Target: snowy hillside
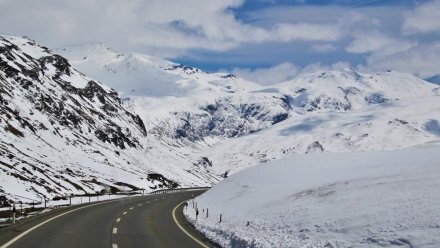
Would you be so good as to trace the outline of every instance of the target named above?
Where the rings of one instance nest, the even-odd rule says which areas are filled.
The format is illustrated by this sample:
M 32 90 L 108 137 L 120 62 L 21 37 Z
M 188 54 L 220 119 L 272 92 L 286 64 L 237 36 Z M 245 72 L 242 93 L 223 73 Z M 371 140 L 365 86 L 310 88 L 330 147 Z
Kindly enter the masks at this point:
M 198 69 L 189 67 L 146 55 L 130 53 L 117 53 L 101 44 L 90 44 L 61 49 L 57 50 L 70 59 L 75 67 L 85 73 L 111 85 L 117 90 L 123 91 L 125 105 L 140 115 L 146 125 L 148 132 L 174 143 L 187 145 L 194 142 L 212 138 L 227 138 L 241 136 L 264 129 L 287 118 L 290 107 L 286 98 L 281 94 L 255 94 L 250 91 L 260 87 L 258 84 L 246 81 L 226 73 L 206 73 Z M 126 92 L 127 87 L 132 90 Z
M 287 158 L 259 165 L 238 173 L 223 181 L 195 200 L 200 213 L 196 222 L 191 201 L 185 213 L 197 228 L 224 247 L 421 247 L 437 247 L 440 242 L 440 213 L 438 209 L 440 202 L 440 182 L 437 178 L 440 174 L 440 143 L 433 143 L 413 148 L 395 151 L 334 153 L 303 155 L 294 155 Z M 206 218 L 206 209 L 210 210 Z
M 369 75 L 351 71 L 335 72 L 316 73 L 303 75 L 292 81 L 273 86 L 260 91 L 280 92 L 290 99 L 290 106 L 292 110 L 289 114 L 290 118 L 272 127 L 239 139 L 225 140 L 218 143 L 210 149 L 197 153 L 197 156 L 204 156 L 210 158 L 214 166 L 220 171 L 230 170 L 231 173 L 240 170 L 245 166 L 249 166 L 288 156 L 292 154 L 305 154 L 319 152 L 361 151 L 368 150 L 391 150 L 404 148 L 438 139 L 440 135 L 440 92 L 438 86 L 428 83 L 413 76 L 396 72 L 389 72 L 382 74 Z M 347 87 L 352 91 L 347 94 Z
M 0 121 L 1 126 L 0 131 L 0 192 L 5 193 L 7 198 L 22 196 L 36 199 L 40 196 L 52 197 L 69 194 L 93 193 L 108 190 L 116 191 L 126 189 L 169 187 L 199 185 L 208 185 L 219 180 L 179 152 L 148 135 L 142 120 L 123 106 L 117 92 L 104 85 L 85 76 L 71 67 L 67 60 L 28 39 L 8 36 L 2 36 L 0 40 Z
M 103 81 L 107 80 L 113 87 L 130 88 L 134 91 L 124 91 L 124 105 L 142 117 L 148 132 L 176 149 L 189 149 L 188 158 L 210 165 L 217 176 L 233 173 L 249 166 L 294 154 L 304 153 L 396 149 L 416 145 L 438 138 L 439 104 L 439 87 L 411 75 L 391 71 L 373 74 L 361 73 L 353 69 L 302 74 L 290 81 L 267 87 L 263 87 L 228 74 L 213 74 L 146 55 L 115 52 L 101 44 L 65 48 L 58 50 L 73 61 L 74 66 Z
M 141 54 L 115 52 L 101 44 L 72 47 L 58 50 L 70 60 L 65 59 L 25 38 L 5 36 L 0 44 L 1 119 L 2 165 L 1 190 L 11 195 L 33 196 L 37 194 L 52 197 L 56 195 L 89 193 L 107 189 L 172 187 L 179 186 L 212 185 L 227 176 L 250 166 L 295 154 L 326 152 L 396 149 L 420 144 L 437 139 L 440 135 L 440 106 L 438 85 L 428 83 L 413 76 L 392 71 L 380 74 L 364 74 L 352 69 L 304 74 L 291 81 L 267 87 L 263 87 L 225 73 L 207 73 L 197 69 Z
M 57 49 L 56 51 L 68 58 L 72 65 L 80 71 L 86 74 L 105 82 L 120 92 L 125 96 L 143 96 L 156 97 L 173 96 L 177 97 L 182 96 L 186 96 L 195 91 L 214 85 L 221 85 L 224 90 L 241 90 L 242 87 L 256 87 L 255 83 L 248 82 L 241 80 L 239 84 L 235 83 L 230 79 L 236 77 L 226 73 L 207 74 L 199 69 L 179 64 L 144 54 L 134 53 L 118 53 L 102 44 L 96 43 Z

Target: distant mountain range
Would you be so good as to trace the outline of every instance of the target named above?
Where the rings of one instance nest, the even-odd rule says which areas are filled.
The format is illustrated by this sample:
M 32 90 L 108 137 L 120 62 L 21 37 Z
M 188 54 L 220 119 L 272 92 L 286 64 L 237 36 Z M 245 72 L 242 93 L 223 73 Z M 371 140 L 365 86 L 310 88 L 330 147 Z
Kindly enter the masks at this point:
M 51 197 L 59 195 L 125 189 L 211 185 L 232 173 L 256 164 L 291 155 L 319 152 L 396 149 L 432 141 L 440 137 L 440 90 L 438 85 L 429 83 L 411 75 L 390 71 L 378 74 L 364 74 L 352 69 L 304 74 L 290 81 L 266 87 L 247 81 L 226 73 L 207 73 L 198 69 L 142 54 L 118 53 L 100 44 L 93 44 L 57 49 L 55 53 L 26 38 L 3 36 L 0 40 L 0 126 L 0 171 L 0 191 L 10 198 L 19 195 L 29 196 L 44 195 Z

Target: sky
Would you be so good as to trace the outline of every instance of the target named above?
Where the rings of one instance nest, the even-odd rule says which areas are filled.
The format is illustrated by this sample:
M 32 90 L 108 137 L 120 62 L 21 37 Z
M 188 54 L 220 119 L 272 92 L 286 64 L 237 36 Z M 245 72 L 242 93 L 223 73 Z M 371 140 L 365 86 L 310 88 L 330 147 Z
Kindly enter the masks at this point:
M 210 72 L 219 71 L 228 71 L 244 78 L 264 84 L 271 84 L 288 80 L 300 73 L 351 67 L 366 71 L 380 71 L 391 69 L 414 74 L 422 78 L 430 78 L 440 74 L 440 0 L 410 1 L 406 0 L 201 0 L 40 0 L 0 0 L 0 33 L 29 37 L 50 48 L 55 48 L 86 43 L 101 42 L 118 51 L 145 53 L 203 69 Z

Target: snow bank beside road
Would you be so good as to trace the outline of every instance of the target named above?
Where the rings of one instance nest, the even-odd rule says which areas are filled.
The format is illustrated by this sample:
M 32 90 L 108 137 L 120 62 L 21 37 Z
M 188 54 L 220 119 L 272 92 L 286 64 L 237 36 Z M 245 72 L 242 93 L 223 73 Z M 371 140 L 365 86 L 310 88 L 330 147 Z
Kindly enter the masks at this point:
M 396 151 L 376 152 L 332 153 L 296 156 L 263 164 L 235 174 L 196 199 L 199 210 L 198 221 L 194 220 L 194 211 L 191 203 L 185 213 L 188 219 L 195 223 L 196 227 L 212 239 L 225 247 L 354 247 L 437 247 L 440 243 L 440 144 L 430 144 L 424 146 Z M 206 219 L 206 208 L 210 210 Z M 222 213 L 222 223 L 218 222 Z

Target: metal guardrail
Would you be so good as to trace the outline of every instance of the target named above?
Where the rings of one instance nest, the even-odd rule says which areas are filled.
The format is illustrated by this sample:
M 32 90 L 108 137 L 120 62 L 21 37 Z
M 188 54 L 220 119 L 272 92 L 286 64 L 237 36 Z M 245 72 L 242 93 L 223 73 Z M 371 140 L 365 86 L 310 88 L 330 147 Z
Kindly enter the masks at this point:
M 167 189 L 163 189 L 154 191 L 149 193 L 150 194 L 155 194 L 153 195 L 160 194 L 176 192 L 186 191 L 197 190 L 207 190 L 211 188 L 212 187 L 193 187 L 191 188 L 185 188 Z

